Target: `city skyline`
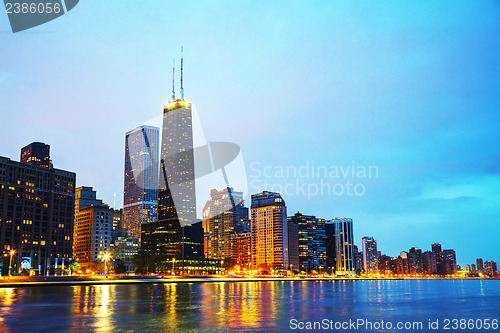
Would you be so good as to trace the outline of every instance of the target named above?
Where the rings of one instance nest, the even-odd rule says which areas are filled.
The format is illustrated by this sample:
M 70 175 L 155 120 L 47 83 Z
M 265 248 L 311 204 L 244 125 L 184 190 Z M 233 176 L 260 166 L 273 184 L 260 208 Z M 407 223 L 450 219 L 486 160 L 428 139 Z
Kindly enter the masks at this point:
M 306 272 L 310 269 L 334 269 L 339 274 L 359 274 L 378 275 L 380 269 L 382 276 L 403 275 L 421 276 L 432 274 L 451 276 L 467 273 L 497 275 L 496 262 L 489 258 L 483 263 L 483 258 L 476 258 L 476 264 L 457 265 L 457 252 L 453 249 L 443 249 L 439 242 L 432 243 L 432 251 L 423 251 L 417 247 L 413 247 L 396 257 L 388 256 L 377 249 L 377 240 L 369 236 L 362 237 L 362 253 L 354 242 L 353 218 L 337 217 L 328 221 L 298 212 L 292 216 L 287 216 L 287 207 L 280 193 L 265 191 L 252 195 L 251 218 L 248 219 L 248 208 L 243 205 L 242 192 L 235 192 L 229 187 L 220 191 L 211 189 L 211 199 L 204 205 L 203 220 L 180 228 L 180 234 L 169 220 L 177 220 L 177 205 L 172 204 L 173 214 L 166 223 L 162 220 L 143 223 L 141 248 L 154 257 L 163 273 L 169 259 L 173 267 L 176 257 L 183 270 L 187 262 L 187 269 L 214 269 L 217 261 L 229 268 L 240 269 L 252 268 L 278 270 L 296 269 Z M 76 174 L 54 168 L 50 158 L 50 146 L 40 142 L 35 142 L 21 148 L 20 163 L 0 156 L 0 204 L 4 221 L 0 241 L 4 243 L 4 254 L 16 255 L 15 270 L 20 263 L 29 269 L 35 255 L 38 263 L 33 270 L 43 275 L 40 254 L 44 252 L 52 258 L 55 252 L 61 250 L 62 235 L 54 237 L 49 251 L 44 234 L 64 234 L 66 249 L 73 229 L 73 255 L 66 253 L 54 257 L 56 270 L 58 261 L 63 266 L 73 258 L 82 265 L 82 270 L 99 268 L 99 262 L 118 259 L 126 270 L 133 272 L 133 262 L 122 262 L 138 253 L 139 238 L 129 235 L 130 227 L 122 218 L 123 210 L 115 210 L 98 198 L 92 187 L 74 187 Z M 58 198 L 73 198 L 71 204 L 63 204 L 65 209 L 74 208 L 74 212 L 62 214 L 66 219 L 74 215 L 74 223 L 56 223 L 57 217 L 48 225 L 40 219 L 46 220 L 60 207 Z M 50 185 L 48 173 L 56 173 L 54 185 Z M 24 207 L 22 226 L 19 214 L 13 215 Z M 164 236 L 173 232 L 177 233 L 174 238 Z M 43 270 L 49 273 L 48 260 Z M 45 178 L 35 176 L 39 173 L 45 173 Z M 13 200 L 16 196 L 25 200 Z M 112 244 L 117 247 L 111 252 Z M 40 215 L 43 202 L 43 216 Z
M 497 3 L 485 3 L 480 6 L 446 3 L 413 7 L 399 4 L 390 6 L 390 14 L 383 15 L 386 5 L 368 4 L 351 23 L 341 18 L 341 13 L 355 5 L 325 4 L 338 20 L 322 15 L 318 7 L 303 8 L 298 3 L 286 7 L 286 15 L 280 15 L 280 5 L 271 5 L 261 17 L 262 6 L 232 5 L 219 14 L 204 6 L 177 5 L 173 10 L 191 13 L 186 18 L 193 28 L 188 34 L 174 25 L 151 34 L 142 45 L 133 29 L 144 31 L 159 25 L 144 22 L 139 15 L 145 8 L 136 8 L 137 17 L 126 12 L 126 3 L 115 20 L 137 23 L 123 25 L 123 31 L 102 29 L 109 4 L 81 4 L 75 12 L 33 31 L 49 31 L 54 27 L 71 28 L 68 33 L 2 35 L 0 39 L 6 48 L 1 69 L 2 126 L 1 155 L 17 159 L 19 148 L 32 141 L 41 141 L 51 145 L 56 167 L 77 172 L 77 186 L 88 185 L 97 189 L 104 201 L 111 203 L 114 192 L 121 193 L 123 158 L 123 133 L 157 116 L 169 96 L 170 61 L 164 55 L 177 53 L 178 45 L 185 44 L 191 67 L 187 73 L 188 95 L 198 106 L 207 136 L 215 140 L 234 141 L 243 148 L 248 171 L 253 161 L 265 166 L 302 166 L 309 160 L 323 166 L 377 165 L 379 178 L 360 180 L 366 187 L 366 194 L 360 197 L 337 196 L 284 196 L 290 212 L 300 211 L 327 219 L 340 215 L 353 217 L 356 221 L 355 242 L 359 245 L 360 236 L 370 235 L 378 239 L 382 252 L 394 255 L 402 248 L 413 246 L 423 248 L 437 240 L 456 250 L 460 264 L 473 262 L 476 257 L 499 257 L 494 235 L 498 233 L 498 154 L 494 145 L 498 130 L 498 57 L 499 43 L 494 37 L 499 28 Z M 226 46 L 211 46 L 200 28 L 215 17 L 239 9 L 248 14 L 228 15 L 235 31 L 228 34 L 216 25 L 210 28 L 214 36 L 225 36 Z M 155 55 L 126 54 L 130 49 L 112 40 L 126 35 L 139 48 L 153 48 Z M 241 21 L 254 21 L 260 26 L 240 40 Z M 381 18 L 369 20 L 370 24 L 356 25 L 368 15 L 364 12 L 379 12 Z M 290 180 L 272 177 L 269 183 L 286 185 Z M 79 77 L 78 83 L 65 88 L 68 76 Z M 481 221 L 482 228 L 471 230 L 467 226 L 472 221 Z M 32 69 L 40 62 L 46 62 L 49 71 Z M 69 57 L 53 59 L 52 52 L 65 52 Z M 98 82 L 96 72 L 104 72 L 109 79 Z M 253 99 L 259 99 L 261 107 L 247 106 Z M 78 32 L 79 45 L 68 44 Z M 92 61 L 85 59 L 83 50 L 90 50 Z M 36 59 L 27 49 L 40 49 Z M 149 41 L 167 39 L 163 46 Z M 138 62 L 136 67 L 127 67 L 131 60 Z M 97 150 L 104 141 L 109 149 Z M 91 131 L 93 138 L 80 140 Z M 105 50 L 105 55 L 99 52 L 94 43 Z M 372 35 L 369 30 L 388 33 Z M 98 169 L 92 164 L 94 160 L 100 161 Z M 310 46 L 299 50 L 295 44 Z M 251 187 L 248 195 L 259 191 Z M 56 87 L 48 92 L 46 86 Z M 199 51 L 212 50 L 202 55 Z

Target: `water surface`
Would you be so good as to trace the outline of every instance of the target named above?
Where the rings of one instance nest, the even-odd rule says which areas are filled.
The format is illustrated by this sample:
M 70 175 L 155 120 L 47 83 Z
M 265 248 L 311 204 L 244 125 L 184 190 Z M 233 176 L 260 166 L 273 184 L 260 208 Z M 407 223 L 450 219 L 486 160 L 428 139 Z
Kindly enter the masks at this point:
M 471 319 L 500 318 L 500 280 L 392 280 L 366 281 L 325 281 L 209 283 L 189 283 L 63 286 L 57 287 L 0 288 L 0 332 L 52 332 L 75 331 L 120 332 L 187 332 L 240 331 L 244 332 L 263 331 L 291 331 L 290 320 L 315 322 L 325 319 L 339 322 L 362 319 L 374 322 L 382 320 L 392 323 L 422 321 L 426 333 L 429 319 L 442 321 L 446 318 Z M 412 332 L 417 330 L 400 330 L 393 328 L 390 332 Z M 432 332 L 455 332 L 460 330 L 445 330 L 441 329 Z M 374 329 L 359 329 L 357 331 L 378 331 Z M 384 333 L 389 330 L 377 330 Z

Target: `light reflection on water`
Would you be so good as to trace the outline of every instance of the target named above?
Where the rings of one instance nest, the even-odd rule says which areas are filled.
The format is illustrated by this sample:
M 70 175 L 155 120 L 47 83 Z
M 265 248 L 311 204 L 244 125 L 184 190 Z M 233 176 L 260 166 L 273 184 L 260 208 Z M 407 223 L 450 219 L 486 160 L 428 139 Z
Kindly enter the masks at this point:
M 289 331 L 289 319 L 316 321 L 326 318 L 334 320 L 364 319 L 394 321 L 420 320 L 426 323 L 428 319 L 442 318 L 500 318 L 500 281 L 464 280 L 416 280 L 394 281 L 376 280 L 372 281 L 303 281 L 289 282 L 281 281 L 229 283 L 185 283 L 108 285 L 88 285 L 68 287 L 0 288 L 0 332 L 69 331 L 125 332 L 136 331 L 160 332 L 165 331 L 221 331 L 234 330 L 251 332 L 256 330 L 269 331 Z

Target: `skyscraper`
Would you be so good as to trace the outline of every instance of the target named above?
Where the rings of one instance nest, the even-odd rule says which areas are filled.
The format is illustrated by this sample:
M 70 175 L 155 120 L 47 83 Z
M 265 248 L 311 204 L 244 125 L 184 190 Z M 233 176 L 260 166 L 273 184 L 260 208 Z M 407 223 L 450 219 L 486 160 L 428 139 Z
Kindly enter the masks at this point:
M 436 274 L 437 270 L 436 257 L 434 253 L 430 251 L 427 251 L 422 254 L 423 268 L 423 270 L 425 274 Z
M 327 224 L 332 226 L 327 228 L 329 232 L 333 232 L 333 235 L 329 234 L 326 236 L 330 239 L 328 243 L 331 248 L 328 250 L 329 254 L 334 257 L 329 259 L 329 262 L 335 264 L 334 268 L 337 274 L 352 274 L 355 272 L 354 265 L 353 222 L 351 218 L 338 217 L 326 222 Z
M 304 215 L 298 212 L 293 216 L 288 217 L 288 220 L 298 225 L 299 258 L 300 270 L 326 268 L 326 254 L 325 231 L 325 220 L 314 216 Z
M 231 235 L 244 228 L 239 227 L 248 217 L 248 208 L 243 206 L 243 193 L 234 191 L 230 186 L 220 191 L 213 189 L 211 192 L 211 198 L 206 204 L 203 211 L 203 225 L 205 236 L 209 239 L 204 243 L 208 246 L 204 247 L 205 258 L 216 259 L 231 260 Z
M 452 249 L 442 250 L 442 262 L 444 270 L 443 274 L 448 275 L 452 275 L 457 273 L 456 254 L 454 250 Z
M 478 258 L 476 259 L 477 271 L 482 273 L 484 270 L 483 260 L 482 258 Z
M 294 223 L 291 219 L 288 219 L 288 248 L 289 266 L 291 270 L 300 270 L 299 251 L 299 241 L 298 224 Z
M 414 247 L 409 250 L 408 255 L 408 262 L 410 274 L 423 274 L 423 265 L 422 254 L 422 250 L 415 247 Z
M 436 262 L 436 266 L 437 274 L 445 274 L 444 272 L 443 259 L 442 248 L 440 244 L 436 242 L 432 244 L 432 253 L 434 254 Z
M 254 268 L 273 269 L 289 269 L 288 256 L 288 228 L 286 208 L 285 202 L 279 193 L 265 191 L 251 196 L 251 212 L 252 254 L 252 263 Z
M 497 264 L 495 261 L 487 261 L 485 262 L 484 263 L 484 273 L 487 275 L 491 277 L 495 277 L 498 275 Z
M 128 229 L 129 233 L 132 237 L 141 237 L 141 224 L 157 221 L 158 217 L 158 185 L 159 179 L 158 175 L 159 129 L 155 127 L 144 125 L 126 133 L 125 142 L 124 194 L 124 202 L 122 226 Z
M 173 88 L 172 101 L 163 108 L 163 123 L 160 161 L 158 211 L 158 221 L 142 224 L 141 241 L 142 248 L 166 259 L 182 259 L 203 257 L 203 230 L 201 220 L 197 219 L 196 213 L 195 168 L 193 140 L 192 111 L 191 104 L 185 101 L 183 96 L 182 75 L 182 58 L 181 61 L 181 99 L 175 99 L 175 93 Z
M 64 259 L 66 265 L 72 256 L 76 174 L 72 172 L 53 168 L 48 155 L 49 146 L 42 143 L 34 143 L 23 148 L 24 156 L 21 152 L 22 163 L 13 161 L 5 157 L 0 157 L 0 249 L 6 253 L 11 250 L 16 251 L 13 261 L 14 272 L 19 269 L 21 261 L 29 263 L 30 268 L 40 274 L 45 274 L 56 263 L 61 264 Z M 44 154 L 39 154 L 36 147 L 43 147 Z
M 373 274 L 378 273 L 378 263 L 377 246 L 377 242 L 374 238 L 370 237 L 362 237 L 363 257 L 363 267 L 366 273 Z

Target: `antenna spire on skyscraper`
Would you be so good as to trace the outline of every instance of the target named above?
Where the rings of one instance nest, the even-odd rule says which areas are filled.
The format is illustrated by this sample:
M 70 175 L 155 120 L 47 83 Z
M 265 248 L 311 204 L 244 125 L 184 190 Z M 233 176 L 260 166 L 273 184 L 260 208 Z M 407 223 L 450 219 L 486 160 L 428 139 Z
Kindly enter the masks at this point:
M 173 58 L 173 68 L 172 85 L 172 100 L 175 101 L 175 58 Z
M 184 96 L 183 83 L 183 47 L 181 44 L 181 77 L 180 81 L 181 87 L 181 100 L 184 100 Z

